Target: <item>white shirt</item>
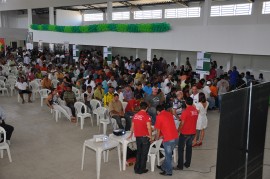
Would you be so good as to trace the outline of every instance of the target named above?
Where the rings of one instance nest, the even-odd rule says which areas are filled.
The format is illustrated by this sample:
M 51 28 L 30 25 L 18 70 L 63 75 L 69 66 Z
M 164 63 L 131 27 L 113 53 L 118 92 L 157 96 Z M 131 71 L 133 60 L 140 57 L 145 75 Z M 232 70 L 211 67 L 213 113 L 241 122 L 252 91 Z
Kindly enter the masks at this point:
M 90 83 L 88 83 L 88 80 L 86 80 L 85 85 L 87 86 L 91 86 L 92 88 L 93 89 L 94 89 L 96 85 L 94 81 L 92 79 Z
M 29 64 L 30 62 L 30 58 L 27 56 L 24 57 L 24 62 L 25 64 Z
M 93 91 L 91 91 L 90 95 L 87 91 L 82 94 L 82 99 L 84 99 L 84 94 L 88 95 L 87 96 L 87 101 L 90 101 L 91 100 L 93 95 Z
M 124 100 L 123 92 L 117 93 L 119 92 L 114 92 L 119 95 L 119 99 L 122 103 Z
M 164 92 L 165 96 L 169 93 L 171 92 L 171 87 L 170 89 L 167 85 L 164 89 Z
M 39 58 L 38 57 L 37 62 L 39 65 L 40 66 L 44 65 L 43 64 L 42 60 Z
M 199 93 L 195 94 L 197 95 L 191 94 L 190 97 L 193 98 L 193 103 L 196 104 L 199 102 Z
M 28 85 L 26 82 L 20 83 L 22 82 L 16 82 L 15 86 L 20 90 L 26 90 L 26 89 Z
M 119 85 L 117 83 L 114 79 L 113 81 L 110 80 L 106 83 L 111 83 L 111 85 L 115 88 Z
M 206 99 L 210 98 L 210 94 L 211 92 L 210 87 L 206 85 L 203 89 L 203 93 L 205 94 Z

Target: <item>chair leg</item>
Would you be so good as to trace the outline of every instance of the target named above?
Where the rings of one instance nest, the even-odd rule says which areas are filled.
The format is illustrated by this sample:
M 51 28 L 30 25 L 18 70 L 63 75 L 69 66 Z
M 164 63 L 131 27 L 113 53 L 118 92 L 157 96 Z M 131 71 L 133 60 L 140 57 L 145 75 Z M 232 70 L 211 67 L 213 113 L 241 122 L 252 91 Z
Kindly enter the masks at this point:
M 81 168 L 82 172 L 83 171 L 84 165 L 85 151 L 85 145 L 83 145 L 82 159 Z
M 103 134 L 106 135 L 107 128 L 107 124 L 103 124 Z
M 150 156 L 151 162 L 151 172 L 154 172 L 155 163 L 156 155 L 152 155 Z
M 96 167 L 97 171 L 97 179 L 100 179 L 100 175 L 101 161 L 101 151 L 97 150 L 99 151 L 96 151 L 96 165 L 97 169 Z
M 7 147 L 7 152 L 9 159 L 10 162 L 12 162 L 10 151 L 9 147 L 8 149 Z
M 106 155 L 106 162 L 108 162 L 109 154 L 110 150 L 107 150 Z
M 81 117 L 81 131 L 83 129 L 84 121 L 84 117 Z
M 55 111 L 55 119 L 57 123 L 58 121 L 58 120 L 60 112 L 59 111 Z
M 121 165 L 122 167 L 121 162 L 121 152 L 120 145 L 117 146 L 118 155 L 119 165 L 120 171 L 122 171 L 122 168 Z
M 93 128 L 93 119 L 94 118 L 90 117 L 92 126 Z
M 105 164 L 106 162 L 106 155 L 107 151 L 103 151 L 103 158 Z

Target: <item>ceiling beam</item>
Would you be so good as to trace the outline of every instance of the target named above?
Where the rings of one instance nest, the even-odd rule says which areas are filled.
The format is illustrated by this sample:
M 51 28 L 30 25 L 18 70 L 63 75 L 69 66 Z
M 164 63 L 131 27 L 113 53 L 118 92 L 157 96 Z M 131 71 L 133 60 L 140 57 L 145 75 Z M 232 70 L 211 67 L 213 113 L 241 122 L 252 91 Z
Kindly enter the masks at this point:
M 185 2 L 181 0 L 172 0 L 172 2 L 182 6 L 187 7 L 185 8 L 189 7 L 187 0 L 186 2 Z
M 83 5 L 83 6 L 88 8 L 91 9 L 97 10 L 102 12 L 105 13 L 105 9 L 94 7 L 96 6 L 90 5 Z
M 141 10 L 142 10 L 142 6 L 133 4 L 127 1 L 120 1 L 122 2 L 118 2 L 126 6 L 131 7 L 135 7 Z

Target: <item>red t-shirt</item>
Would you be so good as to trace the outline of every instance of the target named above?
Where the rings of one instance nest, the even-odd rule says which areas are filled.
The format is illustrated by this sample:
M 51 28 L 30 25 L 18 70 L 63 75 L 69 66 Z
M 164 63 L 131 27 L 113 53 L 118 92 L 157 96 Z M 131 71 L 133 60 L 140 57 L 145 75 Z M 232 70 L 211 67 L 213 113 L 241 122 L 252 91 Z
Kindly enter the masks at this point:
M 181 121 L 185 122 L 184 123 L 181 130 L 181 134 L 189 135 L 196 134 L 196 126 L 198 117 L 198 113 L 197 109 L 193 106 L 188 106 L 183 112 L 181 115 Z
M 164 110 L 160 112 L 161 113 L 157 115 L 156 119 L 155 128 L 160 130 L 161 134 L 164 136 L 163 141 L 164 142 L 165 142 L 176 139 L 178 138 L 178 134 L 174 120 L 173 115 L 169 112 Z
M 140 111 L 134 115 L 132 121 L 134 125 L 134 136 L 136 137 L 140 137 L 149 136 L 148 127 L 147 129 L 147 124 L 148 122 L 151 123 L 151 119 L 149 115 L 144 111 L 140 110 L 142 111 Z
M 132 111 L 132 107 L 134 109 L 139 106 L 140 106 L 140 101 L 134 100 L 136 99 L 132 99 L 130 100 L 129 100 L 127 105 L 125 111 L 126 112 Z

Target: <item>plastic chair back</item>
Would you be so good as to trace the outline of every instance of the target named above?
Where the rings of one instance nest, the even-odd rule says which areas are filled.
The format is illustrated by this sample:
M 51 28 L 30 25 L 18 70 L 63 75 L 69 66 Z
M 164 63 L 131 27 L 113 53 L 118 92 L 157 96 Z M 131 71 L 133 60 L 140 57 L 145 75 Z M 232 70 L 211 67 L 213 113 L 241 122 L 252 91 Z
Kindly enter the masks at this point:
M 87 109 L 86 105 L 84 103 L 80 102 L 76 102 L 75 101 L 74 106 L 77 112 L 77 114 L 83 114 L 88 112 L 86 111 Z M 82 112 L 82 110 L 84 107 L 84 112 Z
M 149 150 L 148 155 L 153 154 L 158 154 L 158 153 L 160 149 L 160 147 L 162 143 L 163 139 L 160 139 L 156 141 L 151 144 Z M 155 147 L 156 148 L 153 147 L 154 145 Z
M 59 80 L 55 79 L 53 79 L 52 82 L 54 88 L 57 88 L 57 84 L 59 83 Z
M 39 89 L 40 96 L 43 98 L 47 98 L 49 93 L 52 91 L 48 89 L 41 89 L 40 91 Z
M 102 106 L 100 101 L 96 100 L 97 99 L 94 99 L 90 100 L 90 105 L 92 109 L 92 111 L 96 109 L 97 109 L 97 108 Z
M 2 127 L 0 127 L 0 137 L 2 135 L 4 140 L 3 141 L 2 143 L 6 143 L 6 132 L 4 128 Z M 1 141 L 1 140 L 0 139 L 0 141 Z

